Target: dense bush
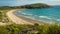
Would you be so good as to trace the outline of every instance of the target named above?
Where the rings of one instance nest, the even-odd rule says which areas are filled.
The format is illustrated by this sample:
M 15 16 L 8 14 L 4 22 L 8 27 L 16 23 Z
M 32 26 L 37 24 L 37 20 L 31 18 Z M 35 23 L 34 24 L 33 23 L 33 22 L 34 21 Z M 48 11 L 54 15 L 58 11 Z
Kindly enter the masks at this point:
M 33 9 L 45 8 L 47 8 L 52 7 L 48 5 L 43 3 L 36 3 L 34 4 L 30 4 L 22 6 L 20 7 L 22 8 Z
M 22 25 L 14 24 L 10 24 L 12 25 L 0 26 L 0 34 L 60 34 L 60 26 L 56 25 L 37 25 L 39 24 L 31 25 Z

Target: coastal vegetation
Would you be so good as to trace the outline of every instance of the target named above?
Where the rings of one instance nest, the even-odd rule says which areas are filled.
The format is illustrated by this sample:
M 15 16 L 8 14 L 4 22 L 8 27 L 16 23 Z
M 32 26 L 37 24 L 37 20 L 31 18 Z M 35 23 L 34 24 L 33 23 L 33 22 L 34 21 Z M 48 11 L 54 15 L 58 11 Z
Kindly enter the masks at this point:
M 45 8 L 47 8 L 52 7 L 46 4 L 40 3 L 36 3 L 34 4 L 30 4 L 22 6 L 20 7 L 22 8 L 33 9 Z
M 5 21 L 3 22 L 8 21 L 8 19 L 6 13 L 6 12 L 10 10 L 1 10 L 0 8 L 0 22 L 1 22 Z
M 25 25 L 19 24 L 21 25 L 17 24 L 13 23 L 14 22 L 10 22 L 10 20 L 7 16 L 6 13 L 11 10 L 16 9 L 20 9 L 25 8 L 29 9 L 36 8 L 46 8 L 51 7 L 45 4 L 32 4 L 34 5 L 30 4 L 32 5 L 19 6 L 12 7 L 10 6 L 0 6 L 0 22 L 5 23 L 9 23 L 7 22 L 12 23 L 14 24 L 7 25 L 1 26 L 0 27 L 0 34 L 60 34 L 60 25 L 54 24 L 48 24 L 40 25 L 36 23 L 33 25 Z
M 48 24 L 42 25 L 35 24 L 33 25 L 22 25 L 14 24 L 10 24 L 12 25 L 0 26 L 0 34 L 60 34 L 60 26 L 53 24 L 55 25 L 46 25 Z

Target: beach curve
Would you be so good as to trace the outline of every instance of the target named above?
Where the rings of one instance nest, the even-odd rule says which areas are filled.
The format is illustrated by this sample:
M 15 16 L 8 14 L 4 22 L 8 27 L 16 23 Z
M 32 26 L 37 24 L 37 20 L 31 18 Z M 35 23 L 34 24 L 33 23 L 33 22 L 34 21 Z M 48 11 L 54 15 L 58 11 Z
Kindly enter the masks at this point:
M 17 9 L 13 10 L 11 10 L 7 12 L 8 19 L 9 17 L 11 21 L 12 20 L 14 23 L 19 24 L 33 24 L 31 23 L 26 21 L 20 18 L 13 14 L 13 11 L 14 13 Z

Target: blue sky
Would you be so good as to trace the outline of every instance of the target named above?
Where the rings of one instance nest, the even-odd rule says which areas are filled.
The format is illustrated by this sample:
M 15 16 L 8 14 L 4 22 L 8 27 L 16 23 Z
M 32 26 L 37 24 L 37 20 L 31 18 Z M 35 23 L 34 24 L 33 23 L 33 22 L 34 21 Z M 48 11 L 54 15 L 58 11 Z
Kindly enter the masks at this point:
M 27 4 L 36 3 L 45 3 L 49 5 L 60 5 L 60 0 L 0 0 L 0 6 L 18 6 Z

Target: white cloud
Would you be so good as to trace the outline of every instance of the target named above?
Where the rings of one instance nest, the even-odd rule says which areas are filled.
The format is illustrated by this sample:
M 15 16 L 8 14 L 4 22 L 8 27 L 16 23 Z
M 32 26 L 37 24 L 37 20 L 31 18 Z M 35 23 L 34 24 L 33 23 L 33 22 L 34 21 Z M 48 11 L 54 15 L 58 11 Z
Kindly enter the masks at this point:
M 52 1 L 60 1 L 60 0 L 49 0 Z

